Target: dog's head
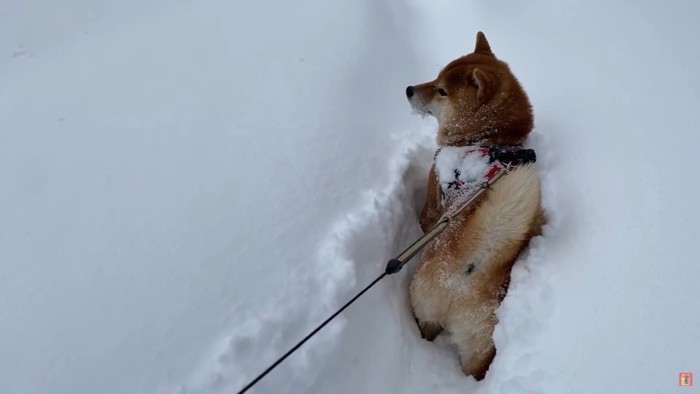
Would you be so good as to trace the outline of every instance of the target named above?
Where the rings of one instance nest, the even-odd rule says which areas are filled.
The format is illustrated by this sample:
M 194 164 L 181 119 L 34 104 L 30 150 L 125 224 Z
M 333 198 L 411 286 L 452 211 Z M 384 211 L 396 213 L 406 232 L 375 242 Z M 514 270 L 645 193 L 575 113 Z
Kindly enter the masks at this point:
M 439 145 L 451 145 L 487 135 L 494 143 L 520 143 L 531 130 L 533 122 L 531 107 L 527 96 L 506 63 L 497 59 L 483 33 L 478 31 L 474 52 L 453 61 L 442 69 L 435 80 L 406 88 L 406 94 L 413 109 L 421 115 L 433 115 L 440 125 L 437 140 Z

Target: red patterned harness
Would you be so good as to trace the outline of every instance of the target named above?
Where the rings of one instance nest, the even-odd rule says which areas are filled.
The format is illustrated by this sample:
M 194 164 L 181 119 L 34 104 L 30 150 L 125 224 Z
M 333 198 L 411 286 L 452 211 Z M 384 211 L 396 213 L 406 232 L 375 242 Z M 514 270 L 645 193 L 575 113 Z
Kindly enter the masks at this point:
M 479 146 L 443 147 L 437 150 L 434 158 L 436 171 L 441 187 L 443 208 L 468 199 L 503 170 L 509 170 L 512 166 L 536 161 L 534 150 L 524 149 L 518 145 L 514 146 L 497 146 L 485 147 Z

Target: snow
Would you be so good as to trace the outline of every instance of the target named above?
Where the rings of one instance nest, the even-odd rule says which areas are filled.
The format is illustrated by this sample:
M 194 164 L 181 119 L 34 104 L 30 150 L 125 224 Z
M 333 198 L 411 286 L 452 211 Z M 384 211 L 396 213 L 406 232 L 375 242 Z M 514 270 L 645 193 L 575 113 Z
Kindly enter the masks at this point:
M 476 30 L 484 30 L 496 55 L 509 63 L 531 97 L 537 125 L 527 144 L 537 151 L 549 224 L 514 268 L 494 336 L 499 351 L 484 382 L 462 375 L 453 349 L 444 335 L 433 344 L 420 339 L 407 303 L 407 286 L 416 261 L 379 285 L 261 382 L 251 393 L 415 393 L 433 391 L 444 393 L 656 393 L 676 390 L 679 372 L 699 372 L 700 322 L 694 300 L 700 299 L 697 195 L 700 189 L 693 171 L 693 149 L 698 145 L 700 48 L 692 44 L 700 5 L 684 1 L 619 3 L 602 1 L 458 2 L 377 1 L 231 2 L 67 0 L 53 5 L 37 0 L 15 0 L 0 5 L 0 324 L 0 393 L 227 393 L 236 391 L 382 271 L 385 263 L 421 234 L 417 220 L 434 151 L 435 121 L 411 115 L 404 87 L 433 79 L 443 64 L 472 49 Z
M 464 192 L 459 192 L 459 194 L 465 193 L 469 196 L 473 196 L 474 187 L 479 186 L 488 180 L 486 177 L 491 167 L 489 164 L 489 156 L 483 153 L 478 146 L 453 147 L 445 146 L 436 154 L 434 160 L 436 173 L 444 196 L 448 199 L 452 198 L 457 195 L 457 190 L 464 189 Z M 468 196 L 460 196 L 460 201 Z

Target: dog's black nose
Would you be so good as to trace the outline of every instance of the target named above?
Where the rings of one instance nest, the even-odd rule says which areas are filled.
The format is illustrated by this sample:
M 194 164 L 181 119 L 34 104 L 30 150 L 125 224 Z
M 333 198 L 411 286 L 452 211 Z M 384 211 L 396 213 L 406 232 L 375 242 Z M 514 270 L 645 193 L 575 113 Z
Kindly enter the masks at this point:
M 406 89 L 406 94 L 408 98 L 411 98 L 414 94 L 414 90 L 413 86 L 408 86 Z

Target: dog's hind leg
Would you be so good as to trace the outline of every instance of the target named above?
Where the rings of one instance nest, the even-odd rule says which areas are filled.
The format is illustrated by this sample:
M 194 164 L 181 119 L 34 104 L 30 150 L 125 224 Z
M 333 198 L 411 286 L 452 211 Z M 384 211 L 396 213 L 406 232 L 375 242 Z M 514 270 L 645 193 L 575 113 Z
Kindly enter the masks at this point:
M 483 329 L 477 332 L 471 331 L 469 334 L 457 332 L 453 332 L 453 338 L 458 348 L 462 370 L 467 375 L 471 375 L 478 381 L 483 380 L 496 353 L 495 345 L 492 338 L 493 328 L 490 324 L 486 324 Z
M 464 359 L 460 351 L 460 363 L 465 374 L 473 376 L 478 381 L 483 380 L 488 370 L 490 365 L 496 354 L 496 348 L 490 335 L 488 336 L 482 336 L 476 340 L 473 344 L 475 351 L 471 352 L 469 359 Z
M 446 295 L 431 285 L 432 281 L 428 280 L 424 277 L 426 265 L 424 263 L 418 270 L 410 286 L 409 293 L 412 309 L 416 322 L 420 330 L 422 337 L 429 341 L 433 341 L 442 331 L 444 322 L 442 320 L 449 304 Z

